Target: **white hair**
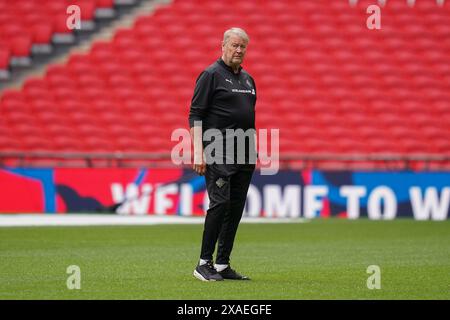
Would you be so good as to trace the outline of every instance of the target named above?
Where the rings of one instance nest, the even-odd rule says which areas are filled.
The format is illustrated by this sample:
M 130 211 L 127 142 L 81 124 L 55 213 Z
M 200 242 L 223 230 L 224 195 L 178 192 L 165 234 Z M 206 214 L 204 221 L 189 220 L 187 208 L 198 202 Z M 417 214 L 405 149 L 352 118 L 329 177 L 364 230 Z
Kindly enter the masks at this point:
M 224 44 L 226 44 L 231 35 L 235 35 L 241 38 L 247 42 L 247 43 L 249 42 L 249 38 L 246 32 L 242 29 L 237 27 L 234 27 L 229 29 L 224 32 L 223 43 Z

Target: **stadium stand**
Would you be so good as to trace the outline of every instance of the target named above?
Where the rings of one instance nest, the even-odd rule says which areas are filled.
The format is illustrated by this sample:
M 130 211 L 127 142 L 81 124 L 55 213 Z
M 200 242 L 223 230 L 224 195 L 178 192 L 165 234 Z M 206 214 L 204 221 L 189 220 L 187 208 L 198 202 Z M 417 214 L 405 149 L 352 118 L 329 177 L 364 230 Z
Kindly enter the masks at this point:
M 10 65 L 15 66 L 26 66 L 31 64 L 30 56 L 34 53 L 39 52 L 51 52 L 53 43 L 68 42 L 73 42 L 74 38 L 74 30 L 68 29 L 66 23 L 68 15 L 66 11 L 69 5 L 79 5 L 81 12 L 81 23 L 87 25 L 92 25 L 96 14 L 96 10 L 103 13 L 109 9 L 113 9 L 113 0 L 64 0 L 60 1 L 48 0 L 18 0 L 14 1 L 0 0 L 0 69 L 3 73 L 7 72 Z
M 280 128 L 280 156 L 283 164 L 294 167 L 341 168 L 387 168 L 440 169 L 450 168 L 450 2 L 438 7 L 434 1 L 417 1 L 415 7 L 409 7 L 405 1 L 389 1 L 382 11 L 382 30 L 368 30 L 366 26 L 366 8 L 372 1 L 359 1 L 355 7 L 349 6 L 348 1 L 292 1 L 209 1 L 180 1 L 157 9 L 154 14 L 137 17 L 132 28 L 118 30 L 111 41 L 96 41 L 87 54 L 72 54 L 65 65 L 48 65 L 45 77 L 29 77 L 20 90 L 6 90 L 1 94 L 0 111 L 0 148 L 4 165 L 18 162 L 39 165 L 56 163 L 56 156 L 37 158 L 36 153 L 60 153 L 59 161 L 72 152 L 72 158 L 92 158 L 90 164 L 120 161 L 121 165 L 133 160 L 166 160 L 175 143 L 169 140 L 173 129 L 187 127 L 187 114 L 196 76 L 220 55 L 220 39 L 224 30 L 235 25 L 248 30 L 251 40 L 244 67 L 255 77 L 258 89 L 257 128 Z M 31 8 L 37 1 L 17 1 L 14 10 L 8 11 L 6 0 L 0 1 L 0 21 L 1 27 L 0 68 L 4 68 L 8 60 L 29 56 L 32 44 L 47 44 L 54 33 L 66 32 L 59 15 L 51 14 L 67 2 L 50 1 L 43 11 Z M 76 0 L 86 8 L 86 19 L 92 19 L 95 6 L 110 7 L 112 1 Z M 33 24 L 41 21 L 45 22 L 36 29 Z M 33 11 L 28 16 L 21 13 L 27 10 Z

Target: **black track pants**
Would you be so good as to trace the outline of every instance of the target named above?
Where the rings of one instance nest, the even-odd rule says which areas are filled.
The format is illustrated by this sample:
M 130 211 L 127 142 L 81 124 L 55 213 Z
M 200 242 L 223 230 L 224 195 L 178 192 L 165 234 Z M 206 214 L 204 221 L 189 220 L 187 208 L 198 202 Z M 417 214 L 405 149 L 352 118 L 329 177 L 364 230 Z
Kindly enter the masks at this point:
M 237 166 L 232 170 L 226 165 L 220 165 L 215 164 L 207 166 L 205 175 L 207 191 L 210 201 L 209 208 L 205 220 L 200 259 L 213 260 L 213 254 L 215 249 L 216 243 L 218 243 L 216 264 L 228 264 L 235 237 L 245 204 L 248 190 L 255 166 L 253 165 L 243 165 Z

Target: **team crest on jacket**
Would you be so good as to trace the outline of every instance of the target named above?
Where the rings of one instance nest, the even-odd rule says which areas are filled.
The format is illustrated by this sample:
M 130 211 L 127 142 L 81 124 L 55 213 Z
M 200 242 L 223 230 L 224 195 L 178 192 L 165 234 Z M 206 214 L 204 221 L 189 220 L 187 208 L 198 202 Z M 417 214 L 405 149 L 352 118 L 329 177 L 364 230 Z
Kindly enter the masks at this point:
M 220 178 L 216 180 L 216 185 L 220 188 L 222 188 L 226 183 L 226 181 L 222 178 Z

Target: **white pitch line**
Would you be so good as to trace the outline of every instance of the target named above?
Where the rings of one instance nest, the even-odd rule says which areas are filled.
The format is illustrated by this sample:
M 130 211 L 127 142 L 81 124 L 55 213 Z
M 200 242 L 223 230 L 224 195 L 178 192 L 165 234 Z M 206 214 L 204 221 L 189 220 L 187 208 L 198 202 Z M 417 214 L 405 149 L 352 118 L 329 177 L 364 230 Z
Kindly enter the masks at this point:
M 40 226 L 90 226 L 113 225 L 149 225 L 172 224 L 204 224 L 204 217 L 163 216 L 150 215 L 142 216 L 108 215 L 88 214 L 0 214 L 0 227 Z M 258 218 L 242 217 L 242 223 L 299 223 L 308 222 L 309 220 L 301 218 Z

